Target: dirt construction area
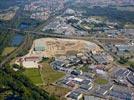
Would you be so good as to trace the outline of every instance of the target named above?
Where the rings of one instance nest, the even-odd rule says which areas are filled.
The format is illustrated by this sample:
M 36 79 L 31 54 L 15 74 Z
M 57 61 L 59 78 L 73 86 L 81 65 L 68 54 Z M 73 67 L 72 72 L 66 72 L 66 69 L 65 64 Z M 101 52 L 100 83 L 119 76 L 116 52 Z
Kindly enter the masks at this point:
M 98 46 L 94 43 L 88 41 L 82 40 L 68 39 L 52 38 L 40 38 L 42 39 L 37 39 L 35 40 L 31 49 L 28 55 L 30 56 L 34 56 L 55 57 L 57 55 L 67 55 L 68 53 L 72 53 L 89 52 L 89 51 L 96 52 L 101 51 L 100 47 Z

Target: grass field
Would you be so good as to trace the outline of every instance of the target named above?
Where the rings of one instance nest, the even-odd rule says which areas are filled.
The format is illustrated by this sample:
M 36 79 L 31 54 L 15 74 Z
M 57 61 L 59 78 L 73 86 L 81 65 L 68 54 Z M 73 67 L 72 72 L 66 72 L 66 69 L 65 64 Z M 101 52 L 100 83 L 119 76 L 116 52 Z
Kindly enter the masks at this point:
M 26 75 L 34 84 L 38 85 L 39 84 L 42 89 L 43 89 L 52 95 L 54 95 L 60 100 L 64 100 L 64 95 L 68 93 L 70 90 L 66 88 L 55 85 L 53 85 L 51 84 L 57 81 L 57 80 L 65 76 L 65 74 L 61 72 L 56 71 L 51 68 L 50 63 L 51 59 L 47 59 L 49 60 L 44 60 L 42 63 L 41 61 L 42 67 L 40 70 L 40 73 L 38 69 L 27 69 L 23 72 L 25 76 Z M 40 74 L 41 72 L 41 76 Z M 43 85 L 40 85 L 41 84 Z
M 27 69 L 22 73 L 25 75 L 31 80 L 34 84 L 39 85 L 43 83 L 41 77 L 40 73 L 38 69 L 30 68 L 31 69 Z
M 42 86 L 41 88 L 42 88 L 46 91 L 52 95 L 55 95 L 58 99 L 59 100 L 65 100 L 64 97 L 64 95 L 68 93 L 70 90 L 66 88 L 55 85 L 53 85 L 51 84 L 57 81 L 57 80 L 65 76 L 65 74 L 64 73 L 53 70 L 51 66 L 50 67 L 50 63 L 51 59 L 48 60 L 41 63 L 42 65 L 42 69 L 40 70 L 43 81 L 45 85 Z
M 58 86 L 50 85 L 46 85 L 42 87 L 40 88 L 42 88 L 48 92 L 48 93 L 53 94 L 57 97 L 58 97 L 58 100 L 64 100 L 64 97 L 70 90 L 66 88 Z M 66 99 L 65 98 L 65 100 L 66 100 Z
M 3 56 L 5 56 L 15 50 L 15 47 L 6 47 L 3 52 L 2 55 Z
M 109 83 L 108 82 L 108 80 L 98 77 L 97 77 L 95 81 L 95 83 L 102 85 Z
M 53 83 L 59 79 L 63 77 L 64 77 L 65 74 L 61 72 L 56 72 L 58 71 L 53 70 L 49 63 L 49 59 L 48 61 L 44 61 L 42 64 L 43 67 L 42 68 L 41 72 L 42 78 L 45 84 L 49 84 Z

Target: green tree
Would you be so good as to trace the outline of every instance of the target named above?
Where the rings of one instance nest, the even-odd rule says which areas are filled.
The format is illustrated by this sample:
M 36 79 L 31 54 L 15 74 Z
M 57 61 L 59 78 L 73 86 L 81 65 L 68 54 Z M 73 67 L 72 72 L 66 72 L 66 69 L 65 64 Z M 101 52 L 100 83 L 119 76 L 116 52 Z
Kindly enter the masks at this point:
M 134 68 L 134 63 L 132 64 L 130 64 L 130 68 Z
M 128 61 L 128 59 L 124 57 L 120 57 L 120 60 L 118 62 L 121 64 L 126 64 Z

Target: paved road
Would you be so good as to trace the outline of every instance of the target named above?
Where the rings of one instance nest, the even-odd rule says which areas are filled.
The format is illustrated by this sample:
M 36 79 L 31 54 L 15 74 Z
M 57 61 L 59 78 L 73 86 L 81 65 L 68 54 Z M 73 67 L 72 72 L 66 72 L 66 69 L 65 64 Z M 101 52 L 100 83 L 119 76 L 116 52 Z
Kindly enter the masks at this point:
M 97 37 L 99 38 L 95 37 L 91 37 L 90 35 L 82 36 L 74 36 L 76 37 L 72 36 L 67 35 L 69 36 L 65 35 L 57 34 L 55 34 L 46 33 L 42 32 L 28 31 L 24 31 L 17 29 L 7 28 L 10 30 L 12 30 L 18 32 L 23 32 L 32 34 L 45 36 L 48 37 L 53 37 L 57 38 L 55 37 L 60 38 L 67 38 L 74 39 L 78 39 L 91 40 L 89 39 L 94 40 L 102 40 L 107 41 L 105 40 L 116 41 L 114 40 L 119 41 L 117 40 L 121 41 L 119 40 L 125 40 L 121 38 L 109 38 Z M 125 39 L 127 41 L 132 40 L 134 39 Z

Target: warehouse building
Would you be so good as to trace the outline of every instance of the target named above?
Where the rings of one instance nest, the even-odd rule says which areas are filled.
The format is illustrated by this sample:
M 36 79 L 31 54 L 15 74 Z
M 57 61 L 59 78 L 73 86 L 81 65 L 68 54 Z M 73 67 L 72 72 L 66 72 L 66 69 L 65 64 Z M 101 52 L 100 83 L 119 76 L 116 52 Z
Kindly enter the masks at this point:
M 34 51 L 43 51 L 47 49 L 47 48 L 43 39 L 37 39 L 34 43 Z
M 75 91 L 71 91 L 73 92 L 70 92 L 66 95 L 67 99 L 68 100 L 80 100 L 81 99 L 83 95 L 80 93 Z

